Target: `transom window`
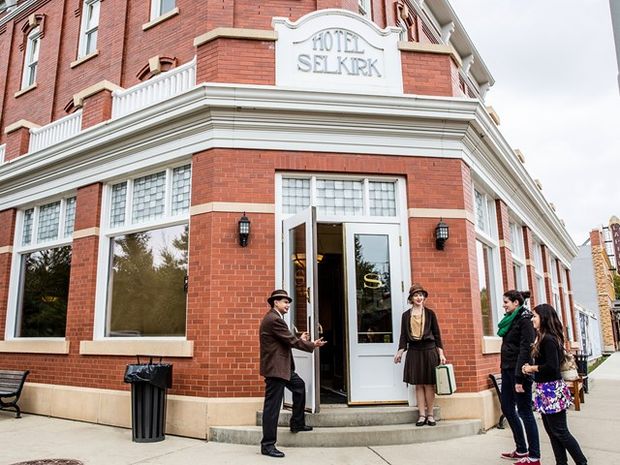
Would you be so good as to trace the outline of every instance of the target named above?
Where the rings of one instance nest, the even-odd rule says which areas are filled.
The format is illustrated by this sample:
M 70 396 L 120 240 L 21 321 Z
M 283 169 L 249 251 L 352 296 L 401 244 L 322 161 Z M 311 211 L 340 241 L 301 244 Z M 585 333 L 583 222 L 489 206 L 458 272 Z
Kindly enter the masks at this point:
M 78 58 L 83 57 L 95 52 L 96 48 L 99 22 L 100 0 L 84 0 L 82 11 L 82 19 L 79 45 Z
M 568 276 L 569 270 L 560 265 L 561 273 L 561 279 L 563 298 L 565 303 L 567 320 L 566 322 L 567 331 L 569 340 L 574 341 L 575 339 L 574 331 L 573 327 L 572 314 L 569 297 L 568 290 Z
M 282 177 L 282 206 L 284 214 L 294 214 L 312 205 L 316 206 L 319 213 L 326 215 L 392 217 L 397 217 L 396 181 L 390 180 L 373 180 L 366 178 L 325 178 L 313 176 L 305 178 L 295 177 Z
M 155 19 L 173 10 L 176 6 L 176 0 L 151 0 L 151 19 Z
M 189 216 L 191 181 L 191 165 L 183 165 L 144 175 L 109 185 L 107 189 L 106 224 L 102 238 L 103 270 L 98 289 L 98 301 L 105 309 L 105 318 L 99 321 L 97 333 L 106 337 L 143 337 L 156 336 L 185 337 L 189 238 Z
M 35 84 L 39 59 L 40 39 L 40 33 L 41 35 L 40 27 L 37 26 L 28 34 L 26 48 L 23 70 L 22 80 L 22 84 L 21 88 L 24 89 Z
M 15 297 L 11 299 L 15 304 L 13 335 L 17 337 L 65 337 L 66 319 L 72 252 L 72 236 L 74 227 L 76 200 L 74 196 L 20 211 L 18 218 L 18 226 L 16 230 L 16 253 L 13 261 L 17 286 L 12 286 Z

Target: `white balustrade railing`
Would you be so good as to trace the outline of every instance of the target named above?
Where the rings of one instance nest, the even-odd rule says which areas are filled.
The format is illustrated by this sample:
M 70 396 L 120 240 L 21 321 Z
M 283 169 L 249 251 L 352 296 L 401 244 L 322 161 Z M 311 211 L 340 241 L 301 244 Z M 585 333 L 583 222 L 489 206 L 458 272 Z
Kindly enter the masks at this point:
M 177 95 L 190 89 L 196 85 L 196 60 L 195 59 L 179 67 L 163 73 L 145 82 L 122 91 L 114 91 L 113 98 L 112 118 L 117 118 L 123 116 Z
M 5 152 L 6 148 L 6 144 L 2 144 L 1 146 L 0 144 L 0 164 L 4 163 Z
M 65 140 L 77 134 L 81 131 L 82 119 L 82 110 L 79 110 L 67 116 L 57 120 L 47 125 L 34 129 L 30 129 L 29 153 L 38 151 Z

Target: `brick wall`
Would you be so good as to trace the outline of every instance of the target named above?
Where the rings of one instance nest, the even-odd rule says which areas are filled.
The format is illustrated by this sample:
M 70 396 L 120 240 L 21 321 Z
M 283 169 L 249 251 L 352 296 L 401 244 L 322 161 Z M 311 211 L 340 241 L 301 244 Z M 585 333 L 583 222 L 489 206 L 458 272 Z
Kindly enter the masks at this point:
M 460 95 L 455 89 L 453 76 L 457 69 L 456 65 L 449 55 L 409 51 L 401 51 L 401 55 L 403 78 L 403 88 L 405 93 L 438 96 L 449 96 Z

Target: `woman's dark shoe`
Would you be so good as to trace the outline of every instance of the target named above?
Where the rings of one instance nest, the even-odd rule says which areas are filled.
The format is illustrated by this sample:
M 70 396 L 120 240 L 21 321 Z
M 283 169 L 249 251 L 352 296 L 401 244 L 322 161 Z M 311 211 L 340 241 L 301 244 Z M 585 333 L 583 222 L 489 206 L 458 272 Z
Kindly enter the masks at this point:
M 312 426 L 302 425 L 304 426 L 294 427 L 291 426 L 290 431 L 293 433 L 303 432 L 312 431 L 313 429 L 313 427 Z
M 426 424 L 430 426 L 436 426 L 436 422 L 433 416 L 428 416 L 426 420 Z
M 418 420 L 415 425 L 419 427 L 424 425 L 425 423 L 426 425 L 427 420 L 426 416 L 420 416 L 418 419 Z

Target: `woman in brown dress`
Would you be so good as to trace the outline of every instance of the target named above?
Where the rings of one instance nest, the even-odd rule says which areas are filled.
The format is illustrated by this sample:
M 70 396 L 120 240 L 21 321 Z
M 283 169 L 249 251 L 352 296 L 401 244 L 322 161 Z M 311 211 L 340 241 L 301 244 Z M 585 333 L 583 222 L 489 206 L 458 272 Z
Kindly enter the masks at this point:
M 417 403 L 419 411 L 419 418 L 415 426 L 429 425 L 434 427 L 436 423 L 433 414 L 436 378 L 435 373 L 435 367 L 446 362 L 444 354 L 438 322 L 434 311 L 424 306 L 428 293 L 421 285 L 413 284 L 409 291 L 408 301 L 412 306 L 402 314 L 399 349 L 394 358 L 394 363 L 400 363 L 404 352 L 407 351 L 404 369 L 404 383 L 415 385 Z

